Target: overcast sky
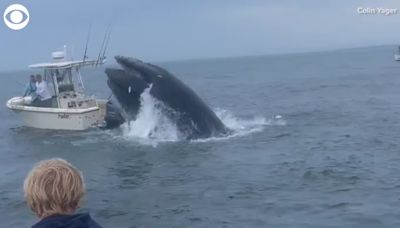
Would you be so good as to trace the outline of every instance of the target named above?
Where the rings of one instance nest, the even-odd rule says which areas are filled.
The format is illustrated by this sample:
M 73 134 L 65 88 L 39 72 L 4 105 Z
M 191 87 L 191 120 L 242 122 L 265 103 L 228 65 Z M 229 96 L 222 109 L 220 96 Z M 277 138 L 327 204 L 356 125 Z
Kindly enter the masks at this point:
M 92 32 L 89 55 L 95 57 L 108 24 L 112 23 L 113 27 L 108 56 L 119 54 L 133 56 L 150 61 L 162 61 L 201 58 L 258 55 L 280 53 L 326 50 L 332 49 L 400 43 L 400 12 L 394 16 L 372 15 L 358 15 L 357 7 L 372 8 L 380 7 L 400 9 L 400 0 L 358 0 L 291 0 L 263 0 L 101 0 L 0 0 L 0 11 L 2 16 L 6 7 L 13 3 L 20 3 L 26 6 L 30 12 L 30 23 L 25 29 L 18 31 L 9 30 L 0 20 L 0 71 L 16 69 L 26 69 L 28 64 L 50 60 L 50 51 L 61 50 L 64 44 L 73 47 L 76 58 L 81 58 L 89 26 L 92 23 Z

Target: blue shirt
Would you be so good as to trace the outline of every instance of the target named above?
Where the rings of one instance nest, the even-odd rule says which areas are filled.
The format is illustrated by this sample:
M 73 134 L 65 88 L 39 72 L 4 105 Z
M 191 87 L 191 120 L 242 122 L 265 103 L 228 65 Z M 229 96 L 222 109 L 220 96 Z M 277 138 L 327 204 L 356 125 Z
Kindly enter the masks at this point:
M 82 213 L 84 214 L 64 215 L 55 215 L 44 218 L 36 224 L 31 227 L 33 228 L 103 228 L 93 220 L 88 213 Z
M 24 95 L 25 96 L 23 97 L 28 96 L 36 92 L 36 84 L 33 82 L 29 82 L 26 87 Z

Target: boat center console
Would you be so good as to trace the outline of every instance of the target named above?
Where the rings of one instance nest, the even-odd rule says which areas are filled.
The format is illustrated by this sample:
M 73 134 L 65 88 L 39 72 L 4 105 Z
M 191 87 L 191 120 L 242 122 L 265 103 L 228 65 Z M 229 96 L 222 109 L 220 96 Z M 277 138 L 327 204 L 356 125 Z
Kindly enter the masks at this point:
M 74 109 L 84 109 L 92 107 L 96 107 L 97 105 L 96 99 L 95 99 L 73 91 L 69 91 L 67 92 L 63 92 L 59 94 L 59 108 Z

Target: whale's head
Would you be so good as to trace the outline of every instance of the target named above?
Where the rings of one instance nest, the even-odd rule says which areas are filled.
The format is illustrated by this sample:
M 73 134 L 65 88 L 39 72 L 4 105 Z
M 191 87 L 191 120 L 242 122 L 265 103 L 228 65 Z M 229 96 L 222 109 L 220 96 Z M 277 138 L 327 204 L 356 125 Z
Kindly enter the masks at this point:
M 140 96 L 143 91 L 150 85 L 146 82 L 137 74 L 120 69 L 111 68 L 107 68 L 106 73 L 108 77 L 107 83 L 113 94 L 120 104 L 123 109 L 127 114 L 133 118 L 137 115 L 140 107 Z
M 162 103 L 162 110 L 165 115 L 176 124 L 180 132 L 188 138 L 209 137 L 209 136 L 225 134 L 229 131 L 222 122 L 211 109 L 192 89 L 166 70 L 153 64 L 143 62 L 134 58 L 119 56 L 114 57 L 120 66 L 120 68 L 107 68 L 106 73 L 108 77 L 108 85 L 126 114 L 129 114 L 126 119 L 135 120 L 141 106 L 141 95 L 145 89 L 151 87 L 150 91 L 150 95 Z
M 108 85 L 111 90 L 122 107 L 128 114 L 135 116 L 140 108 L 140 96 L 145 89 L 155 82 L 159 82 L 164 76 L 169 74 L 167 71 L 157 66 L 147 63 L 146 63 L 134 58 L 119 56 L 114 57 L 122 68 L 107 68 L 106 73 L 108 77 Z

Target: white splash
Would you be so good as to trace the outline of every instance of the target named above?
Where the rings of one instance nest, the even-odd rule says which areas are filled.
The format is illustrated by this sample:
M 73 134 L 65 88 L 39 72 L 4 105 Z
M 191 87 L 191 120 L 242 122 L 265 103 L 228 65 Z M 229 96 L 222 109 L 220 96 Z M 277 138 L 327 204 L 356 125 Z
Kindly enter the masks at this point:
M 231 138 L 245 136 L 256 132 L 260 132 L 264 130 L 266 126 L 282 126 L 286 125 L 286 122 L 281 115 L 277 115 L 273 117 L 275 118 L 269 119 L 264 118 L 266 117 L 258 116 L 247 119 L 245 118 L 238 118 L 233 115 L 230 111 L 222 109 L 217 109 L 215 112 L 216 114 L 227 127 L 234 131 L 233 133 L 227 136 L 221 137 L 214 137 L 203 139 L 198 139 L 193 142 L 206 142 L 213 141 L 226 140 Z
M 136 120 L 125 123 L 122 127 L 123 133 L 123 137 L 129 140 L 134 140 L 142 144 L 157 146 L 159 143 L 166 142 L 172 142 L 179 141 L 181 138 L 177 127 L 168 117 L 164 115 L 161 107 L 163 106 L 161 102 L 154 98 L 150 93 L 151 86 L 145 90 L 140 97 L 142 105 L 140 109 Z M 223 109 L 216 109 L 216 114 L 227 127 L 234 131 L 233 133 L 227 136 L 193 140 L 192 142 L 203 142 L 223 140 L 246 135 L 264 130 L 265 126 L 272 125 L 286 125 L 286 123 L 282 116 L 278 115 L 271 119 L 267 119 L 261 116 L 249 118 L 249 119 L 235 117 L 231 112 Z
M 137 140 L 142 143 L 147 144 L 156 145 L 160 142 L 178 141 L 178 131 L 176 127 L 162 112 L 160 108 L 160 102 L 151 96 L 150 92 L 151 86 L 150 88 L 145 89 L 140 98 L 142 105 L 138 113 L 136 120 L 126 123 L 122 126 L 123 132 L 124 137 Z

